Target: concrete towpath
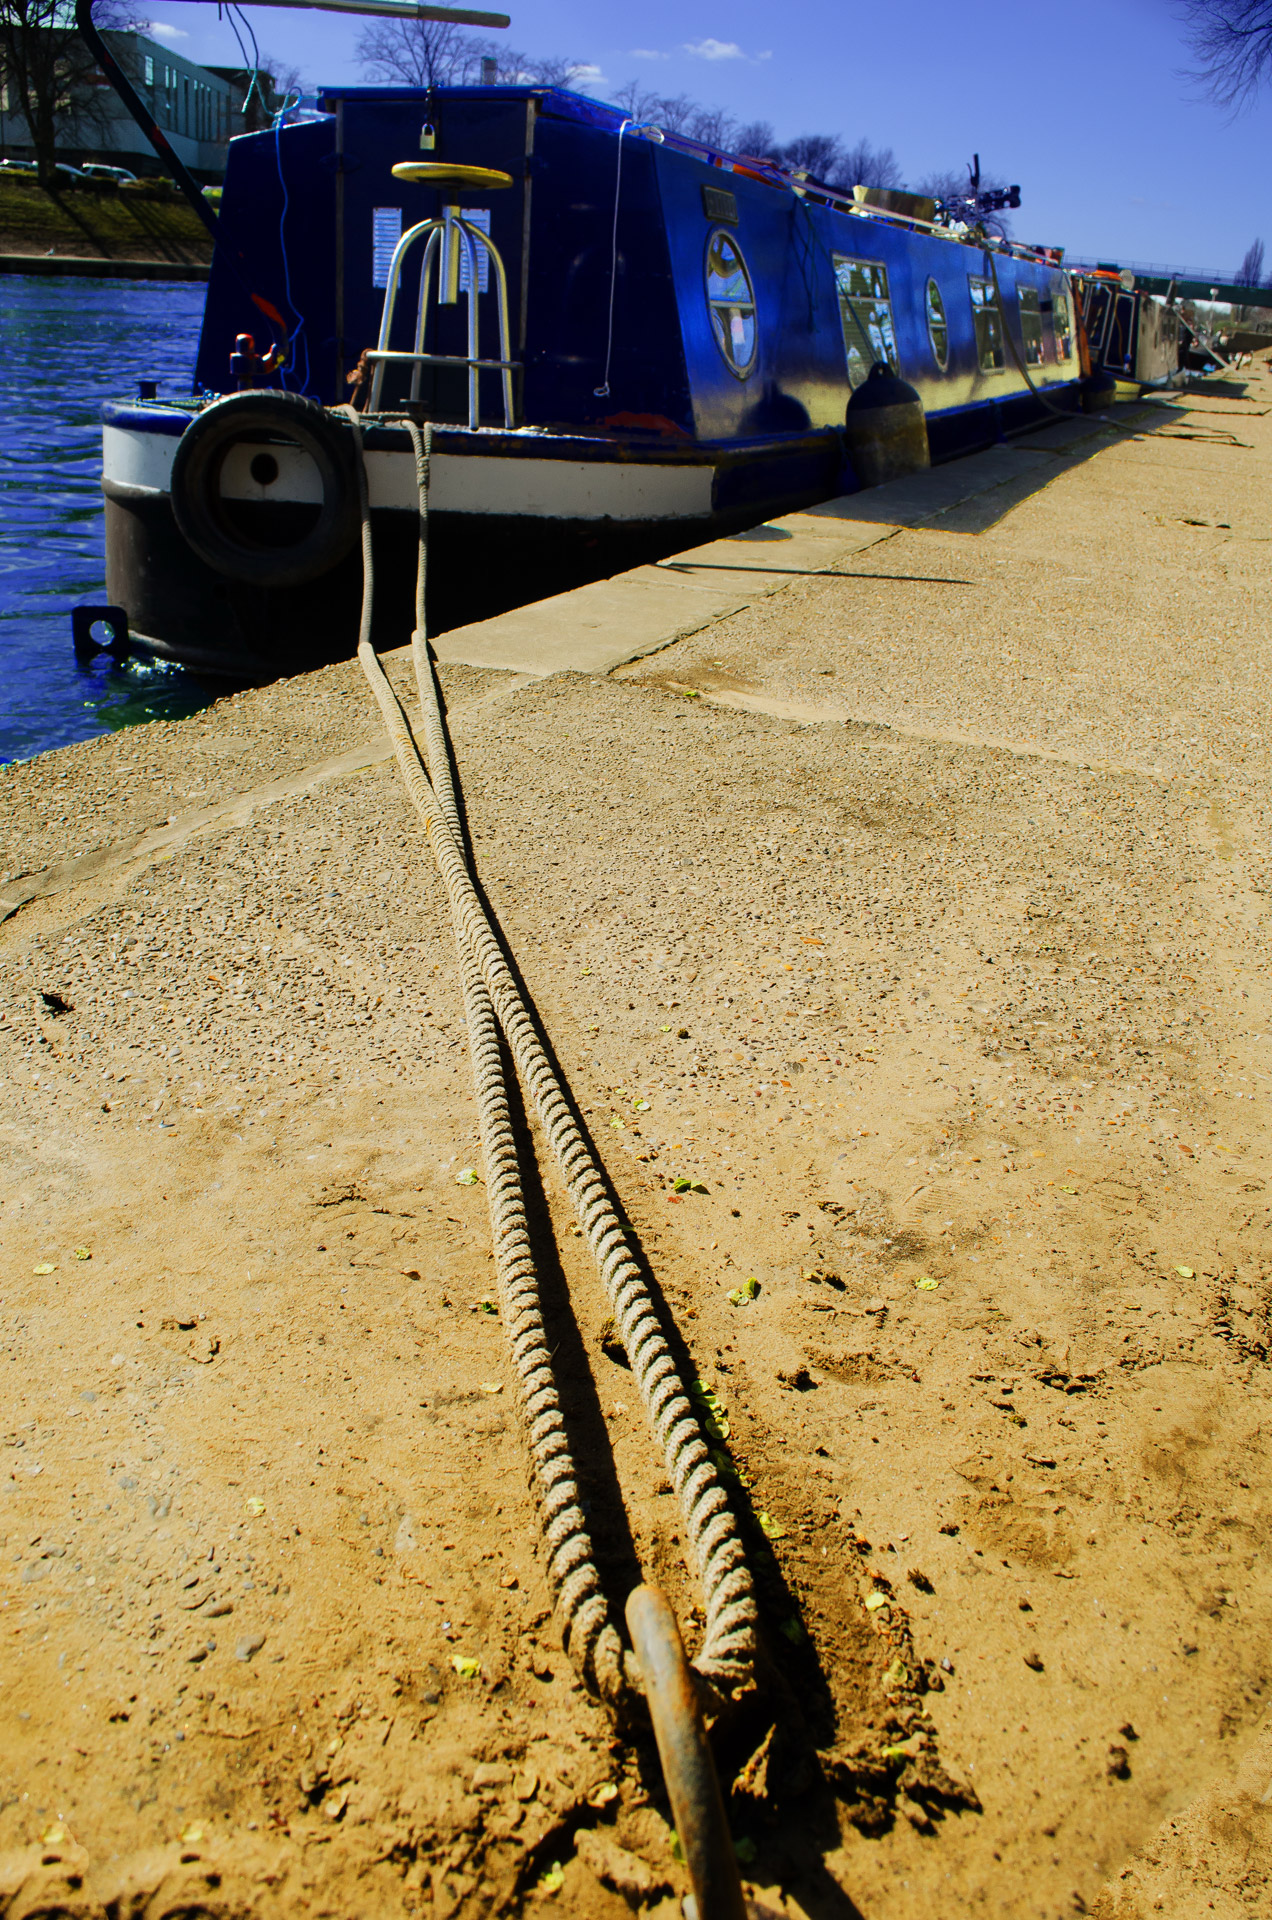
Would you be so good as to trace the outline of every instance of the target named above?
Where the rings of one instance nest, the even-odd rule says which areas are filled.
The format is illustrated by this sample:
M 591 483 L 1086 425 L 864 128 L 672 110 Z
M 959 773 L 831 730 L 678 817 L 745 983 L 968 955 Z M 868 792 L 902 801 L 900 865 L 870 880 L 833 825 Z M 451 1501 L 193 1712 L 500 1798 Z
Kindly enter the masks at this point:
M 1272 380 L 1263 369 L 1130 417 L 1126 434 L 1081 423 L 469 629 L 438 647 L 481 877 L 693 1364 L 716 1395 L 761 1593 L 772 1690 L 725 1753 L 733 1827 L 755 1896 L 779 1914 L 897 1920 L 966 1912 L 1131 1919 L 1257 1910 L 1268 1875 L 1272 1217 L 1268 1178 L 1269 628 Z M 353 663 L 5 770 L 0 925 L 6 1448 L 0 1459 L 0 1911 L 430 1914 L 679 1912 L 685 1890 L 650 1749 L 616 1731 L 577 1688 L 553 1630 L 493 1286 L 479 1154 L 445 901 Z M 606 1578 L 619 1598 L 640 1570 L 666 1584 L 692 1636 L 694 1599 L 675 1510 L 553 1175 L 535 1213 L 550 1316 Z

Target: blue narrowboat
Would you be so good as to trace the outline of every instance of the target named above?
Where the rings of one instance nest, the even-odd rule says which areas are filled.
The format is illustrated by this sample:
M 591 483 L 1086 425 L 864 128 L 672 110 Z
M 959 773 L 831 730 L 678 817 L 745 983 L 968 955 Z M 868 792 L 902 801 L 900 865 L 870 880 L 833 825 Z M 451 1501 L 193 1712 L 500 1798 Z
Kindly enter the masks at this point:
M 901 196 L 842 194 L 763 161 L 720 153 L 565 90 L 507 86 L 439 89 L 328 88 L 312 117 L 232 141 L 192 396 L 112 401 L 103 409 L 108 588 L 138 641 L 201 672 L 261 681 L 349 654 L 356 643 L 360 578 L 350 405 L 359 410 L 374 530 L 381 640 L 397 644 L 411 629 L 418 492 L 407 420 L 432 423 L 429 614 L 432 631 L 453 627 L 852 489 L 866 479 L 844 430 L 848 404 L 878 369 L 899 377 L 918 395 L 931 459 L 946 460 L 1080 406 L 1082 370 L 1072 287 L 1056 256 L 933 224 L 934 206 Z

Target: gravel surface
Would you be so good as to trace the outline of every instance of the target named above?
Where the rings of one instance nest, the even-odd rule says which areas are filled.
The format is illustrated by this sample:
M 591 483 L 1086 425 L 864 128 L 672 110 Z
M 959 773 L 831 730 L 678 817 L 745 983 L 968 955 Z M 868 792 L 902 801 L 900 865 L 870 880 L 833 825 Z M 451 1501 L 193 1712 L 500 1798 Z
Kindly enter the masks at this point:
M 906 531 L 870 557 L 870 570 L 974 583 L 807 581 L 614 679 L 446 674 L 454 737 L 481 877 L 693 1364 L 714 1393 L 762 1598 L 768 1691 L 722 1746 L 748 1876 L 777 1913 L 1186 1916 L 1202 1883 L 1219 1914 L 1257 1911 L 1267 1874 L 1254 1743 L 1267 1689 L 1269 1464 L 1268 819 L 1263 747 L 1268 544 L 1234 527 L 1201 555 L 1179 515 L 1265 518 L 1272 433 L 1247 397 L 1227 395 L 1248 448 L 1177 438 L 1217 397 L 1069 472 L 980 535 Z M 554 1636 L 493 1283 L 476 1126 L 445 900 L 391 763 L 305 786 L 304 768 L 376 738 L 375 708 L 349 666 L 6 772 L 12 872 L 49 865 L 288 776 L 296 790 L 22 907 L 0 931 L 4 1265 L 10 1420 L 0 1484 L 6 1747 L 0 1766 L 0 1898 L 66 1886 L 218 1914 L 628 1912 L 626 1884 L 669 1920 L 685 1890 L 651 1749 L 586 1703 Z M 536 1219 L 550 1318 L 605 1576 L 619 1598 L 640 1571 L 665 1583 L 694 1637 L 679 1521 L 554 1175 L 545 1168 Z

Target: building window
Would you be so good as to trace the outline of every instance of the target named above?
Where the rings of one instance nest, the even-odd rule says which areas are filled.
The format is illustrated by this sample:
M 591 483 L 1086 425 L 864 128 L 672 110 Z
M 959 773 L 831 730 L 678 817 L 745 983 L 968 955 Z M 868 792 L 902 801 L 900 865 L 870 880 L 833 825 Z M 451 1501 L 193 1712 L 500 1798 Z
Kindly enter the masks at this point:
M 935 279 L 929 278 L 926 284 L 925 307 L 928 334 L 933 355 L 939 370 L 945 371 L 948 364 L 949 350 L 947 321 L 942 297 Z
M 153 57 L 147 53 L 144 57 L 144 85 L 153 89 L 155 76 L 155 65 Z
M 755 364 L 758 340 L 755 297 L 747 268 L 736 239 L 718 228 L 708 236 L 705 269 L 706 295 L 712 330 L 718 347 L 730 371 L 740 379 L 746 378 Z
M 872 260 L 855 259 L 837 254 L 832 255 L 849 382 L 854 391 L 868 376 L 874 363 L 884 363 L 896 374 L 899 364 L 886 267 Z
M 1041 366 L 1043 359 L 1043 344 L 1042 323 L 1038 292 L 1036 288 L 1025 286 L 1017 286 L 1017 293 L 1024 363 L 1028 366 Z
M 979 365 L 983 372 L 1001 371 L 1005 364 L 1002 314 L 998 304 L 994 283 L 990 280 L 969 276 L 969 284 Z

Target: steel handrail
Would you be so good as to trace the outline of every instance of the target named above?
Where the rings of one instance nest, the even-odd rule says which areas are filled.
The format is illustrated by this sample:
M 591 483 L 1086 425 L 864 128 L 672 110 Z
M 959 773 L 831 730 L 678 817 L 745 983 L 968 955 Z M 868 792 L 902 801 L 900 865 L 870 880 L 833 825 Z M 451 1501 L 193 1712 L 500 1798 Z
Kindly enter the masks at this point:
M 380 412 L 385 370 L 389 364 L 411 364 L 414 368 L 410 398 L 418 401 L 424 365 L 460 365 L 468 367 L 468 426 L 475 432 L 480 426 L 478 376 L 480 370 L 501 371 L 505 429 L 515 428 L 515 405 L 512 375 L 522 364 L 512 359 L 506 270 L 497 246 L 481 228 L 463 217 L 457 209 L 449 208 L 445 213 L 416 224 L 401 237 L 391 258 L 377 346 L 364 356 L 373 373 L 368 413 Z M 433 354 L 423 350 L 433 268 L 443 238 L 456 228 L 462 240 L 468 265 L 467 308 L 468 353 L 464 355 Z M 390 350 L 389 344 L 405 259 L 413 243 L 428 235 L 421 268 L 414 346 L 412 351 Z M 484 249 L 495 271 L 500 359 L 482 359 L 478 349 L 478 242 Z

